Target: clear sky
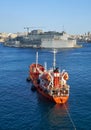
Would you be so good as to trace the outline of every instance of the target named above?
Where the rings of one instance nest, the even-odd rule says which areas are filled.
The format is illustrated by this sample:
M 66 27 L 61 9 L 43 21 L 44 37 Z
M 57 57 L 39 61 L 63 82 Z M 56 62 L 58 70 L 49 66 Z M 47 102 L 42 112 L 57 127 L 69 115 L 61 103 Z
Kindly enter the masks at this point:
M 91 0 L 0 0 L 0 32 L 7 32 L 11 33 L 22 32 L 27 31 L 23 28 L 26 27 L 31 27 L 30 30 L 37 29 L 41 29 L 45 31 L 51 30 L 52 31 L 57 31 L 61 32 L 63 30 L 70 34 L 82 34 L 86 32 L 91 31 Z

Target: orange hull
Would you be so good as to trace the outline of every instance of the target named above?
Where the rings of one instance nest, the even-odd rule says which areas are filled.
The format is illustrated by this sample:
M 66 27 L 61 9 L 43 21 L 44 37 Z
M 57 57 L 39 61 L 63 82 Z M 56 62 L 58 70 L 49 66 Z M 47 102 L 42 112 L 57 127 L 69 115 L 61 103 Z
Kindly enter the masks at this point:
M 53 98 L 55 102 L 55 103 L 62 104 L 66 103 L 69 97 L 70 96 L 65 96 L 63 97 L 55 97 Z
M 36 84 L 36 82 L 33 82 L 33 83 L 35 86 L 38 92 L 45 97 L 50 100 L 58 104 L 62 104 L 66 103 L 69 97 L 70 96 L 51 96 L 42 90 L 39 85 Z

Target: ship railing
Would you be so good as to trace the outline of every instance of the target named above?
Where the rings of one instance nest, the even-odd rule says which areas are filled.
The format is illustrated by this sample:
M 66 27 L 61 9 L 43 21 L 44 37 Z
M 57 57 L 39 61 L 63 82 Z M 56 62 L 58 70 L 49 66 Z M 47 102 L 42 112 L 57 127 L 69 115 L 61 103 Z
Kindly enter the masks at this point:
M 50 95 L 55 96 L 69 96 L 69 85 L 66 86 L 68 87 L 55 88 L 51 88 L 50 91 Z

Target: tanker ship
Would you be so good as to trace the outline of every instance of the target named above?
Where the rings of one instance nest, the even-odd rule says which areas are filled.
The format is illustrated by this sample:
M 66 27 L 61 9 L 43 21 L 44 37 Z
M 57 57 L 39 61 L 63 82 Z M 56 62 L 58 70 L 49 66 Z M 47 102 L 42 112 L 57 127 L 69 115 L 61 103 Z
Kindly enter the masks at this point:
M 63 70 L 64 71 L 60 71 L 58 67 L 56 67 L 56 52 L 54 49 L 54 56 L 53 65 L 52 69 L 47 70 L 46 67 L 45 67 L 38 63 L 38 53 L 36 53 L 36 63 L 31 64 L 29 70 L 29 78 L 28 76 L 27 81 L 31 81 L 32 83 L 32 88 L 30 89 L 34 90 L 36 89 L 40 94 L 49 100 L 54 102 L 58 104 L 62 104 L 66 103 L 69 97 L 69 88 L 70 88 L 68 84 L 67 83 L 68 78 L 69 80 L 69 76 L 67 72 Z

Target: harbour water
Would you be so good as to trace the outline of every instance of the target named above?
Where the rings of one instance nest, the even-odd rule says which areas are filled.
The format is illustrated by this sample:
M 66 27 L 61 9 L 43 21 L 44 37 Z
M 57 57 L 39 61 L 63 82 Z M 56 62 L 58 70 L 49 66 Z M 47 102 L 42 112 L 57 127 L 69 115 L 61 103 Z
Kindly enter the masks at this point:
M 26 79 L 28 75 L 28 71 L 29 67 L 30 64 L 35 62 L 35 56 L 37 50 L 39 53 L 39 63 L 40 63 L 44 65 L 45 60 L 47 63 L 47 68 L 48 68 L 52 67 L 53 59 L 53 55 L 50 50 L 46 49 L 40 49 L 20 48 L 16 48 L 4 47 L 1 43 L 0 46 L 0 130 L 74 130 L 76 126 L 76 130 L 90 130 L 91 128 L 91 73 L 91 44 L 84 43 L 82 48 L 72 49 L 62 49 L 58 51 L 56 58 L 57 65 L 59 68 L 67 70 L 69 74 L 69 80 L 68 82 L 70 86 L 70 96 L 68 102 L 64 105 L 59 105 L 51 102 L 46 99 L 40 95 L 36 92 L 31 91 L 31 83 L 26 82 Z M 72 120 L 73 122 L 75 124 L 72 124 Z M 69 111 L 70 115 L 67 112 Z M 69 118 L 71 115 L 71 119 Z

